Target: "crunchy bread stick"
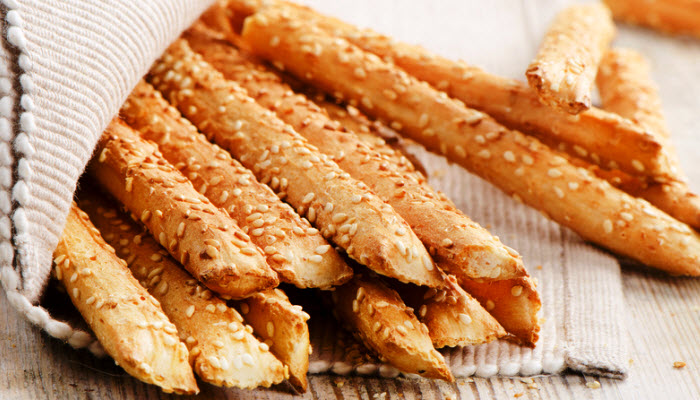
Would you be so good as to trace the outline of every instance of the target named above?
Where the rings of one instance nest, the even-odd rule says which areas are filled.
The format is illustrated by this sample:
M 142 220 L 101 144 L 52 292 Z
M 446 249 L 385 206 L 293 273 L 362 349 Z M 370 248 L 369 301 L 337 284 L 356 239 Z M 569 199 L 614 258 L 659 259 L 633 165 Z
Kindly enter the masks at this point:
M 270 349 L 289 369 L 289 380 L 298 390 L 305 392 L 307 388 L 307 380 L 306 375 L 308 370 L 310 349 L 310 340 L 307 322 L 309 315 L 299 306 L 291 304 L 285 293 L 278 289 L 258 293 L 238 302 L 238 307 L 245 319 L 253 328 L 256 334 L 270 344 Z
M 421 162 L 407 150 L 407 143 L 399 134 L 379 121 L 371 121 L 355 107 L 349 106 L 343 107 L 327 100 L 325 94 L 316 93 L 312 100 L 327 113 L 332 120 L 337 121 L 342 129 L 353 132 L 384 158 L 405 172 L 416 174 L 416 178 L 421 181 L 426 180 L 427 173 Z
M 461 288 L 454 276 L 448 276 L 445 287 L 440 290 L 433 289 L 421 290 L 405 285 L 397 288 L 402 299 L 413 308 L 417 310 L 417 316 L 421 322 L 427 326 L 433 344 L 436 348 L 473 345 L 490 342 L 506 335 L 506 331 L 478 302 Z
M 188 363 L 188 350 L 178 339 L 177 330 L 162 311 L 158 303 L 133 277 L 123 261 L 114 254 L 114 249 L 105 243 L 99 232 L 92 224 L 86 214 L 73 204 L 70 210 L 62 236 L 54 253 L 55 275 L 63 284 L 72 301 L 95 334 L 107 353 L 129 374 L 142 381 L 160 386 L 163 391 L 184 394 L 199 393 L 192 369 Z
M 679 163 L 668 139 L 670 135 L 661 108 L 661 103 L 656 85 L 652 81 L 649 64 L 643 56 L 635 51 L 627 49 L 612 49 L 603 57 L 597 77 L 597 82 L 604 109 L 618 114 L 631 120 L 657 136 L 659 140 L 664 142 L 671 155 L 672 164 L 677 181 L 663 182 L 648 182 L 643 179 L 618 173 L 613 178 L 617 177 L 621 188 L 631 194 L 645 199 L 677 219 L 700 230 L 700 197 L 691 192 L 680 169 Z
M 186 37 L 194 50 L 200 53 L 203 59 L 223 73 L 224 77 L 236 81 L 260 104 L 276 112 L 279 118 L 291 126 L 322 152 L 328 155 L 344 170 L 354 178 L 362 181 L 383 200 L 393 207 L 406 221 L 428 249 L 440 268 L 463 279 L 509 279 L 526 275 L 520 256 L 462 213 L 447 198 L 430 187 L 425 181 L 389 162 L 372 148 L 352 133 L 342 131 L 319 107 L 302 95 L 293 93 L 274 73 L 248 61 L 233 47 L 206 34 L 194 32 Z M 405 235 L 406 231 L 402 229 L 395 234 Z
M 695 0 L 662 0 L 646 1 L 624 0 L 603 0 L 611 10 L 613 16 L 616 20 L 652 28 L 670 34 L 686 34 L 700 38 L 700 4 Z
M 135 89 L 122 107 L 121 114 L 126 121 L 139 131 L 142 137 L 155 142 L 165 158 L 189 178 L 200 193 L 207 196 L 214 205 L 227 211 L 254 243 L 264 251 L 269 265 L 277 272 L 282 280 L 301 288 L 312 287 L 326 288 L 340 284 L 350 279 L 353 271 L 318 232 L 310 231 L 311 226 L 306 219 L 302 219 L 290 206 L 280 200 L 269 187 L 258 182 L 250 171 L 231 158 L 229 154 L 200 135 L 192 124 L 186 120 L 150 85 L 142 81 Z
M 190 363 L 199 377 L 213 385 L 244 388 L 267 387 L 285 380 L 285 368 L 269 351 L 267 345 L 260 342 L 246 329 L 241 316 L 184 271 L 155 240 L 126 214 L 121 212 L 112 200 L 96 193 L 83 190 L 79 195 L 80 206 L 87 212 L 108 243 L 114 246 L 117 255 L 126 261 L 135 278 L 159 301 L 164 312 L 177 328 L 180 338 L 188 346 Z
M 309 9 L 284 3 L 283 7 L 294 7 L 294 11 L 303 13 L 305 23 L 311 22 L 367 51 L 374 53 L 451 96 L 465 102 L 468 107 L 472 107 L 488 114 L 508 127 L 526 132 L 544 139 L 567 143 L 572 154 L 607 168 L 613 163 L 626 172 L 636 175 L 656 176 L 673 178 L 662 144 L 635 124 L 616 115 L 593 107 L 575 116 L 552 108 L 541 103 L 536 93 L 525 83 L 493 75 L 463 62 L 455 62 L 431 53 L 421 47 L 398 42 L 369 30 L 361 30 L 337 19 L 321 15 Z M 235 9 L 234 14 L 250 13 L 251 7 L 239 11 L 241 1 L 231 1 L 228 6 Z
M 546 33 L 537 55 L 528 68 L 526 74 L 530 86 L 538 92 L 541 101 L 553 107 L 558 107 L 572 114 L 577 114 L 589 108 L 591 104 L 591 93 L 600 60 L 613 38 L 615 30 L 610 11 L 604 4 L 596 2 L 587 4 L 569 6 L 558 14 Z
M 344 249 L 349 256 L 379 273 L 407 282 L 430 286 L 441 286 L 442 278 L 424 247 L 404 220 L 389 206 L 372 193 L 364 183 L 354 180 L 327 156 L 321 153 L 290 127 L 275 117 L 273 113 L 259 105 L 234 82 L 227 80 L 189 48 L 186 41 L 178 39 L 155 65 L 151 73 L 151 82 L 203 132 L 229 151 L 257 176 L 260 181 L 267 184 L 311 222 L 321 229 L 322 234 Z
M 587 171 L 575 167 L 533 138 L 504 128 L 486 115 L 470 109 L 372 55 L 364 52 L 344 41 L 285 17 L 273 9 L 267 9 L 246 19 L 242 36 L 260 56 L 283 64 L 288 71 L 315 84 L 330 93 L 341 92 L 348 99 L 353 99 L 369 114 L 399 123 L 403 126 L 402 132 L 433 151 L 438 151 L 457 163 L 495 184 L 507 193 L 540 210 L 556 221 L 571 228 L 586 239 L 646 264 L 675 274 L 700 275 L 700 237 L 684 224 L 680 223 L 648 204 L 611 187 L 608 183 L 593 176 Z M 305 43 L 313 43 L 312 52 L 299 51 Z M 369 73 L 359 78 L 354 72 L 358 67 Z M 386 97 L 387 92 L 396 93 L 397 97 Z
M 155 145 L 140 138 L 136 132 L 116 118 L 108 127 L 97 148 L 97 156 L 90 166 L 90 172 L 98 181 L 106 189 L 146 225 L 153 235 L 191 274 L 212 290 L 223 295 L 237 298 L 278 285 L 277 274 L 267 265 L 260 251 L 230 218 L 196 191 L 188 180 L 163 158 Z
M 420 375 L 427 378 L 435 378 L 450 381 L 454 379 L 441 354 L 434 349 L 427 328 L 417 319 L 412 310 L 406 306 L 397 293 L 376 279 L 365 278 L 356 274 L 351 281 L 337 288 L 332 294 L 335 313 L 339 321 L 347 325 L 348 329 L 360 338 L 367 347 L 401 371 Z

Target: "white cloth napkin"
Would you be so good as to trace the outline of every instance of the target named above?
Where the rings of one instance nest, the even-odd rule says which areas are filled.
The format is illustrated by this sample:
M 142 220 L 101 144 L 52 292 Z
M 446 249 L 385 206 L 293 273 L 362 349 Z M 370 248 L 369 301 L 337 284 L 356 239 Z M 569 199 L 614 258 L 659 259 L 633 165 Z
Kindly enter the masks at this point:
M 2 35 L 0 50 L 0 279 L 11 304 L 37 326 L 75 347 L 87 347 L 98 355 L 102 349 L 89 333 L 73 329 L 70 325 L 54 319 L 44 308 L 37 306 L 49 276 L 52 253 L 62 229 L 75 185 L 102 131 L 136 83 L 163 49 L 207 7 L 211 0 L 132 0 L 110 1 L 71 0 L 0 0 Z M 436 157 L 421 153 L 432 170 L 448 170 L 443 179 L 434 179 L 435 185 L 447 193 L 462 210 L 521 252 L 532 274 L 539 279 L 543 305 L 543 328 L 538 346 L 533 350 L 502 342 L 445 352 L 456 376 L 558 373 L 567 367 L 580 371 L 617 376 L 625 375 L 626 353 L 619 265 L 613 258 L 581 242 L 578 237 L 508 198 L 487 184 Z M 390 367 L 351 366 L 341 350 L 323 341 L 329 338 L 316 329 L 312 340 L 317 351 L 313 357 L 312 372 L 346 372 L 395 374 Z M 381 4 L 401 6 L 393 1 Z M 424 7 L 435 3 L 426 1 Z

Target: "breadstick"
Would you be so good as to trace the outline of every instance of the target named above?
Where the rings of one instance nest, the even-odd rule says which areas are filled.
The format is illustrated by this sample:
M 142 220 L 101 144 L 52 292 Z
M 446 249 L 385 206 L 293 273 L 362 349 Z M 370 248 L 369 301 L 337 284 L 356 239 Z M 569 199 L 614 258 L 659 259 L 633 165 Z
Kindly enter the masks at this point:
M 587 4 L 569 6 L 558 14 L 546 33 L 537 55 L 528 68 L 526 74 L 530 86 L 537 91 L 542 102 L 552 107 L 558 107 L 571 114 L 577 114 L 591 107 L 591 93 L 600 61 L 615 34 L 615 30 L 610 11 L 604 4 L 596 2 Z
M 248 331 L 237 311 L 227 306 L 225 302 L 197 282 L 179 266 L 156 241 L 126 214 L 121 212 L 113 201 L 98 193 L 82 190 L 79 196 L 80 205 L 89 215 L 108 243 L 114 247 L 118 256 L 125 260 L 134 277 L 158 300 L 164 312 L 176 327 L 180 337 L 189 350 L 190 363 L 199 377 L 206 382 L 219 386 L 246 388 L 267 387 L 285 380 L 285 367 L 269 351 L 267 345 L 260 342 Z
M 617 0 L 603 0 L 611 10 L 613 17 L 617 20 L 637 25 L 649 27 L 670 34 L 684 34 L 700 38 L 700 4 L 695 0 L 657 0 L 651 1 Z
M 229 81 L 192 51 L 184 40 L 178 40 L 170 47 L 151 72 L 152 83 L 189 119 L 203 132 L 228 151 L 255 174 L 261 182 L 266 183 L 321 231 L 324 235 L 346 251 L 349 256 L 379 273 L 407 282 L 430 286 L 441 286 L 442 279 L 426 250 L 405 221 L 388 205 L 371 192 L 364 183 L 354 180 L 327 156 L 321 153 L 291 128 L 255 102 L 235 82 Z
M 291 11 L 302 13 L 305 23 L 313 23 L 367 51 L 374 53 L 451 96 L 465 102 L 468 107 L 472 107 L 486 113 L 510 128 L 517 129 L 541 138 L 566 143 L 571 153 L 607 169 L 612 162 L 629 174 L 673 178 L 669 164 L 661 143 L 633 123 L 614 114 L 593 107 L 575 116 L 552 108 L 541 103 L 536 93 L 525 83 L 496 76 L 462 62 L 455 62 L 433 54 L 418 46 L 397 42 L 390 38 L 368 30 L 361 30 L 344 22 L 289 3 L 274 3 Z M 243 1 L 229 1 L 228 7 L 234 9 L 234 14 L 250 13 L 251 7 L 241 10 L 239 6 Z
M 344 41 L 283 16 L 275 9 L 266 9 L 246 19 L 242 36 L 260 56 L 283 64 L 288 71 L 331 93 L 340 92 L 345 98 L 354 100 L 368 114 L 401 124 L 404 134 L 495 184 L 507 193 L 540 210 L 554 220 L 574 230 L 586 239 L 626 256 L 673 274 L 700 275 L 700 237 L 684 224 L 680 223 L 643 201 L 612 188 L 609 184 L 574 166 L 535 139 L 504 128 L 486 115 L 470 109 L 372 55 L 364 52 Z M 314 52 L 299 51 L 305 43 L 313 43 Z M 363 78 L 355 75 L 356 68 L 369 72 Z M 389 92 L 397 94 L 396 98 L 385 96 Z
M 355 135 L 341 130 L 321 109 L 302 95 L 295 94 L 272 72 L 250 62 L 240 55 L 236 49 L 201 32 L 192 31 L 186 37 L 193 49 L 228 79 L 236 81 L 260 104 L 276 112 L 279 118 L 291 126 L 322 152 L 330 156 L 339 166 L 353 177 L 367 184 L 374 193 L 394 208 L 406 221 L 428 249 L 440 268 L 463 279 L 508 279 L 526 275 L 520 256 L 458 210 L 445 196 L 438 193 L 427 184 L 424 179 L 420 180 L 412 173 L 408 173 L 389 162 Z
M 690 191 L 679 165 L 678 159 L 668 140 L 670 136 L 665 119 L 661 111 L 661 103 L 656 85 L 652 81 L 649 64 L 643 56 L 635 51 L 627 49 L 612 49 L 605 54 L 596 77 L 604 109 L 618 114 L 629 119 L 657 136 L 658 140 L 665 142 L 677 180 L 668 182 L 649 182 L 639 178 L 627 176 L 621 177 L 620 187 L 632 195 L 642 197 L 677 219 L 700 230 L 700 197 Z
M 478 302 L 461 288 L 454 276 L 448 276 L 445 287 L 440 290 L 433 289 L 421 290 L 405 285 L 396 288 L 403 300 L 414 309 L 418 310 L 416 314 L 420 321 L 427 326 L 433 344 L 436 348 L 473 345 L 490 342 L 506 335 L 506 331 Z
M 343 107 L 326 99 L 326 95 L 318 92 L 311 97 L 316 105 L 322 108 L 332 120 L 337 121 L 342 129 L 352 132 L 365 142 L 385 159 L 404 172 L 416 174 L 416 178 L 423 183 L 426 179 L 427 173 L 419 159 L 409 152 L 407 148 L 408 144 L 399 134 L 379 121 L 371 121 L 355 107 L 349 106 Z
M 349 331 L 356 335 L 370 349 L 401 371 L 421 375 L 422 377 L 442 379 L 450 382 L 454 379 L 441 354 L 434 349 L 426 326 L 419 322 L 411 309 L 407 307 L 396 292 L 377 280 L 356 275 L 350 282 L 336 288 L 332 295 L 335 313 L 339 321 L 347 325 Z
M 167 393 L 193 394 L 199 392 L 192 370 L 188 362 L 188 350 L 178 339 L 176 328 L 168 319 L 156 301 L 133 277 L 123 261 L 114 254 L 114 250 L 106 243 L 85 213 L 73 204 L 69 212 L 64 230 L 54 254 L 55 275 L 64 285 L 71 300 L 93 331 L 106 352 L 128 373 L 141 381 L 159 386 Z
M 270 349 L 289 369 L 289 382 L 302 392 L 307 390 L 307 380 L 306 375 L 308 371 L 310 347 L 310 340 L 307 322 L 309 315 L 302 310 L 300 306 L 292 305 L 286 295 L 278 289 L 257 293 L 243 300 L 238 301 L 237 306 L 246 320 L 254 330 L 256 334 L 270 344 Z
M 140 138 L 138 134 L 116 118 L 108 127 L 96 150 L 97 157 L 88 169 L 98 182 L 145 224 L 153 235 L 191 274 L 210 289 L 223 295 L 237 298 L 278 285 L 277 274 L 267 265 L 260 251 L 230 218 L 197 192 L 189 181 L 163 158 L 155 145 Z
M 342 283 L 350 279 L 353 271 L 319 233 L 310 230 L 311 226 L 307 220 L 303 219 L 288 205 L 280 201 L 269 187 L 258 182 L 250 171 L 231 158 L 230 154 L 210 142 L 202 135 L 150 85 L 142 81 L 135 89 L 122 107 L 121 114 L 126 121 L 139 131 L 142 137 L 155 142 L 166 159 L 187 176 L 202 195 L 206 195 L 213 204 L 227 212 L 259 248 L 264 249 L 268 264 L 279 274 L 280 279 L 301 288 L 312 287 L 328 288 Z

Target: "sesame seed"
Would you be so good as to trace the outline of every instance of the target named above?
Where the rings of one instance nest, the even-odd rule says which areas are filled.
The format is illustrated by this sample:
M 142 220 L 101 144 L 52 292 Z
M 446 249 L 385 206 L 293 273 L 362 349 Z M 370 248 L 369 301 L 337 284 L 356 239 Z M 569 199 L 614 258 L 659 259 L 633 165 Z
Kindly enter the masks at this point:
M 156 262 L 160 262 L 163 258 L 161 254 L 157 253 L 154 253 L 150 255 L 150 260 Z M 149 277 L 150 279 L 150 274 Z
M 250 312 L 250 308 L 247 303 L 242 303 L 240 307 L 241 307 L 241 311 L 243 315 L 248 314 L 249 310 Z
M 432 271 L 434 268 L 432 261 L 428 255 L 423 255 L 421 259 L 424 266 L 428 271 Z
M 77 272 L 74 272 L 70 278 L 69 281 L 70 283 L 74 283 L 77 280 L 78 276 Z
M 193 315 L 195 311 L 195 307 L 194 305 L 190 305 L 186 310 L 186 312 L 185 313 L 188 318 L 193 316 L 191 315 Z
M 352 302 L 352 310 L 354 313 L 358 313 L 359 311 L 359 303 L 356 298 Z
M 569 189 L 573 190 L 577 190 L 579 188 L 579 184 L 576 182 L 569 182 L 568 185 Z
M 149 210 L 144 210 L 141 215 L 141 218 L 140 218 L 143 223 L 145 223 L 150 219 L 151 213 Z
M 269 337 L 270 335 L 270 337 L 274 335 L 275 327 L 273 322 L 272 321 L 268 321 L 266 325 L 266 332 Z
M 620 215 L 621 218 L 626 221 L 631 222 L 634 218 L 633 214 L 632 214 L 628 212 L 624 212 L 620 213 Z
M 275 47 L 279 45 L 280 41 L 280 38 L 277 36 L 273 36 L 270 40 L 269 44 L 270 44 L 271 47 Z
M 464 313 L 460 313 L 458 316 L 459 320 L 464 324 L 469 324 L 472 322 L 472 318 L 468 315 Z
M 233 338 L 237 340 L 241 340 L 244 338 L 245 334 L 245 330 L 243 329 L 236 331 L 232 336 Z
M 511 294 L 516 297 L 521 295 L 523 291 L 523 287 L 519 285 L 518 285 L 511 287 Z
M 461 146 L 460 145 L 456 145 L 454 149 L 455 149 L 455 152 L 458 156 L 463 158 L 466 157 L 466 153 L 465 149 Z
M 558 198 L 562 199 L 566 196 L 565 195 L 563 191 L 563 190 L 558 187 L 555 186 L 553 189 Z
M 503 155 L 504 159 L 509 162 L 515 162 L 516 160 L 514 153 L 512 151 L 508 150 L 509 151 L 505 151 Z
M 645 169 L 645 167 L 643 163 L 638 160 L 634 159 L 631 162 L 632 166 L 639 172 L 643 172 Z
M 77 299 L 78 298 L 79 298 L 80 293 L 78 288 L 73 288 L 72 291 L 73 297 Z
M 333 223 L 336 224 L 340 223 L 344 221 L 348 218 L 347 214 L 343 213 L 337 213 L 333 215 L 332 220 Z
M 402 325 L 398 325 L 397 327 L 396 325 L 396 330 L 405 335 L 409 333 L 408 332 L 406 328 Z
M 613 225 L 611 220 L 607 219 L 603 222 L 603 226 L 605 233 L 609 234 L 612 233 L 613 229 Z
M 178 237 L 182 238 L 184 235 L 185 228 L 185 224 L 183 220 L 178 226 L 177 231 L 176 233 Z
M 600 382 L 595 380 L 586 383 L 586 386 L 591 389 L 599 389 L 601 386 Z
M 495 303 L 491 300 L 487 300 L 486 305 L 486 309 L 489 310 L 489 311 L 494 309 L 495 307 Z
M 519 176 L 523 176 L 525 173 L 525 171 L 523 167 L 519 167 L 514 171 L 514 175 Z
M 96 300 L 97 299 L 93 296 L 89 297 L 85 302 L 88 306 L 89 305 L 93 304 Z
M 478 156 L 484 159 L 489 159 L 491 156 L 491 152 L 485 148 L 477 153 Z
M 210 258 L 214 259 L 218 258 L 219 254 L 219 250 L 215 247 L 210 245 L 207 245 L 205 251 L 205 252 Z
M 475 136 L 475 141 L 479 144 L 485 144 L 486 140 L 485 139 L 482 135 L 479 135 Z
M 354 71 L 354 76 L 361 79 L 366 78 L 367 75 L 366 74 L 365 70 L 359 67 L 356 67 Z
M 398 227 L 395 231 L 395 234 L 399 236 L 405 235 L 406 234 L 406 230 L 402 227 Z
M 302 200 L 302 204 L 306 205 L 307 204 L 314 200 L 315 194 L 312 192 L 309 193 L 308 192 Z
M 529 155 L 526 154 L 522 156 L 522 160 L 524 164 L 529 165 L 533 165 L 534 163 L 534 158 Z
M 548 170 L 548 176 L 552 178 L 557 178 L 562 176 L 563 174 L 561 171 L 555 168 L 552 168 Z
M 246 353 L 242 355 L 242 361 L 246 364 L 251 366 L 254 365 L 254 360 L 252 356 L 250 354 Z
M 324 254 L 330 250 L 331 246 L 329 245 L 320 245 L 322 246 L 318 246 L 315 250 L 315 254 L 316 253 L 320 255 Z
M 453 245 L 453 241 L 452 240 L 448 238 L 444 238 L 441 242 L 441 245 L 444 247 L 449 247 Z

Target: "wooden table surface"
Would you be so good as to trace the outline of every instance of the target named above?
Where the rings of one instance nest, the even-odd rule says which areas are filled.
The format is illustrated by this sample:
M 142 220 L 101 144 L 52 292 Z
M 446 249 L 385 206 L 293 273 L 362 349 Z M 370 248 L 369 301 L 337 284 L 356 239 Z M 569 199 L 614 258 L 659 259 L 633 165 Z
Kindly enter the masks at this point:
M 462 379 L 453 384 L 424 380 L 323 376 L 310 376 L 310 391 L 303 395 L 294 395 L 287 386 L 255 391 L 225 390 L 204 384 L 200 385 L 202 392 L 197 398 L 226 399 L 487 399 L 495 398 L 546 399 L 653 399 L 700 399 L 700 280 L 673 278 L 655 272 L 623 267 L 623 286 L 627 313 L 618 317 L 627 321 L 631 356 L 629 377 L 623 381 L 586 377 L 579 374 L 534 377 L 528 388 L 529 380 L 520 378 Z M 524 0 L 520 2 L 505 0 L 485 2 L 452 0 L 448 1 L 348 0 L 324 3 L 319 0 L 311 3 L 326 11 L 408 41 L 420 43 L 442 54 L 467 60 L 499 74 L 521 78 L 527 64 L 533 55 L 549 20 L 567 1 Z M 143 384 L 128 376 L 109 359 L 98 360 L 86 351 L 78 351 L 39 332 L 10 308 L 5 296 L 0 297 L 0 398 L 5 399 L 143 399 L 178 398 L 160 392 L 156 387 Z M 625 28 L 620 30 L 617 42 L 642 51 L 652 60 L 655 78 L 659 83 L 664 107 L 682 163 L 696 191 L 700 191 L 700 66 L 700 41 L 684 38 L 673 38 L 642 30 Z M 679 370 L 672 365 L 678 360 L 688 364 Z M 593 381 L 600 381 L 600 388 L 595 390 Z

